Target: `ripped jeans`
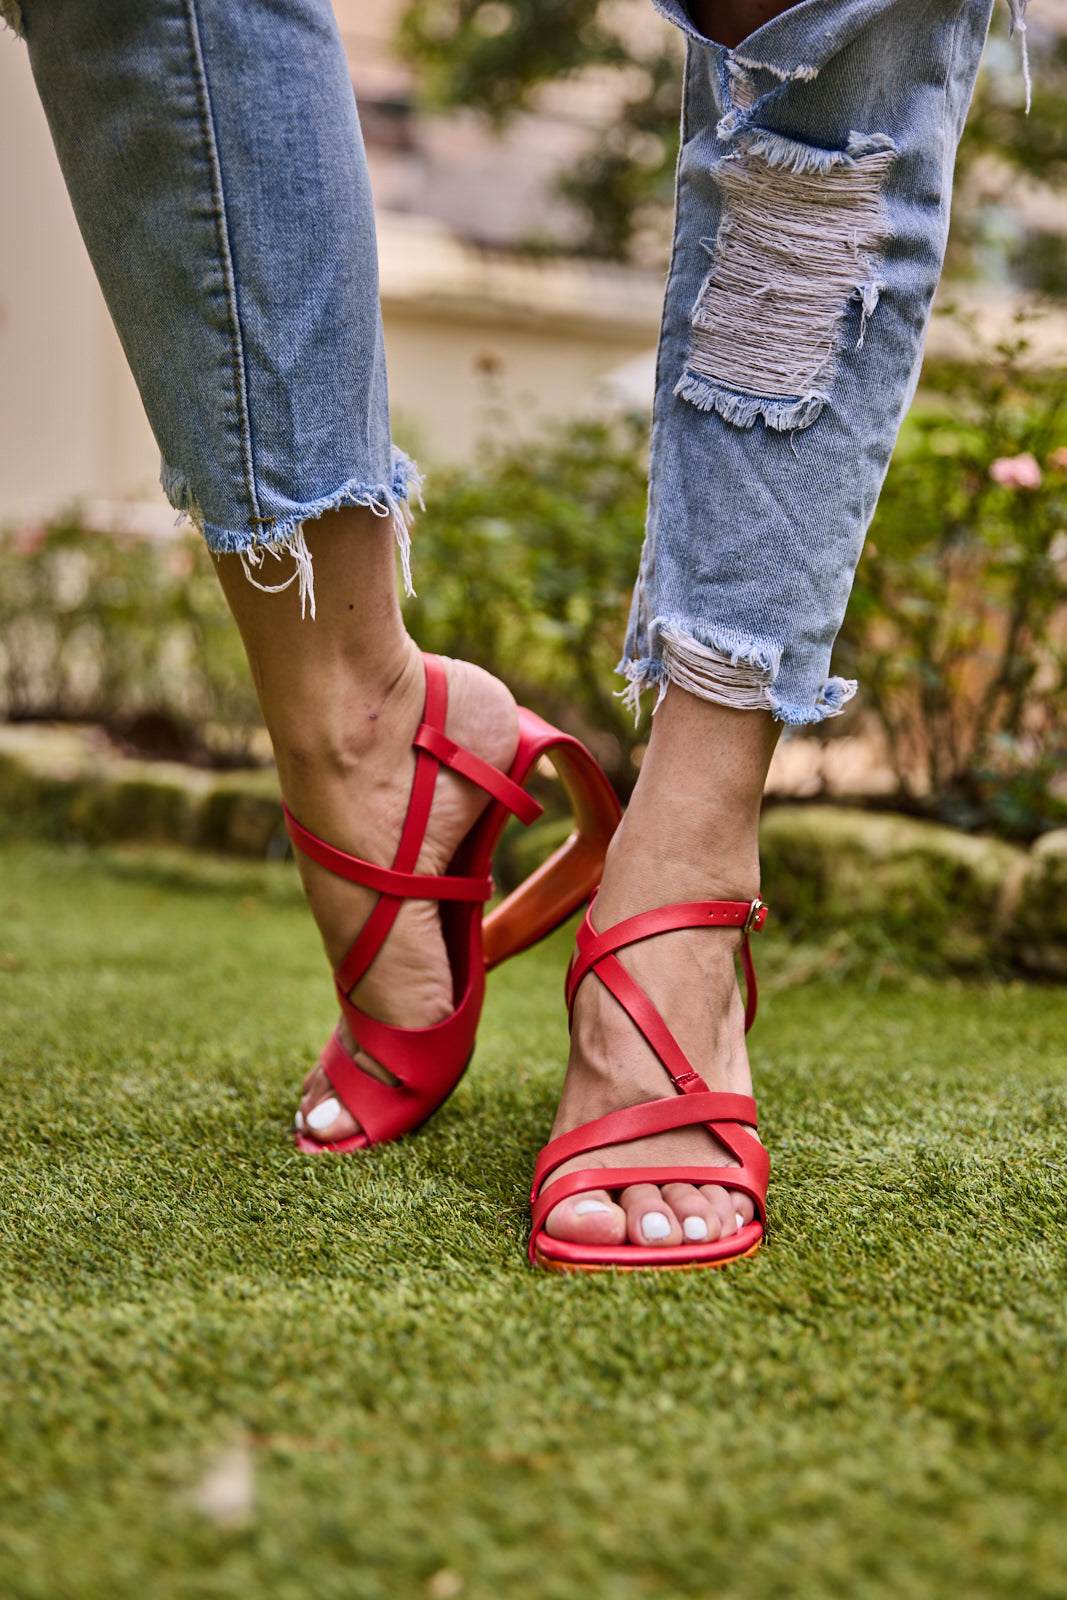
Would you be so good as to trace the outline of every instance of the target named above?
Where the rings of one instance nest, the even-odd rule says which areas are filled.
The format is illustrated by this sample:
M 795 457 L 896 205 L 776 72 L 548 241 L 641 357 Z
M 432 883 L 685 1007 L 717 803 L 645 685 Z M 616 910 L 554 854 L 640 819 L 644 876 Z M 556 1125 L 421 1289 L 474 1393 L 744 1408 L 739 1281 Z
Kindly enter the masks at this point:
M 671 683 L 734 708 L 767 708 L 786 723 L 813 723 L 838 711 L 855 687 L 829 675 L 830 654 L 893 445 L 915 385 L 947 235 L 952 168 L 994 0 L 803 0 L 729 51 L 700 37 L 679 0 L 655 3 L 688 37 L 675 236 L 659 351 L 650 466 L 649 518 L 622 666 L 632 694 Z M 24 34 L 75 210 L 162 453 L 162 484 L 173 505 L 193 517 L 213 551 L 294 556 L 303 591 L 314 597 L 302 523 L 335 506 L 364 504 L 393 519 L 407 568 L 407 498 L 417 475 L 391 443 L 371 197 L 346 61 L 328 0 L 0 0 L 1 13 Z M 1008 0 L 1018 22 L 1026 0 Z
M 947 238 L 953 166 L 992 10 L 992 0 L 803 0 L 729 51 L 709 45 L 696 33 L 680 0 L 654 2 L 688 37 L 675 237 L 658 358 L 647 531 L 622 665 L 634 691 L 670 682 L 736 708 L 767 708 L 787 724 L 815 723 L 839 711 L 856 686 L 829 674 L 831 652 L 900 424 L 913 395 Z

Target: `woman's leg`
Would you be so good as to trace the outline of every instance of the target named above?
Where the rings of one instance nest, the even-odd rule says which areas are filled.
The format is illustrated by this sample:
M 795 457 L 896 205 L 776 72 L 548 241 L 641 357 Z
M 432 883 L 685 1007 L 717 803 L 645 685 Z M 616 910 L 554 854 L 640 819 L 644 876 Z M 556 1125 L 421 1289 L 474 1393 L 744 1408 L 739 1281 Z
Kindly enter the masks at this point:
M 202 528 L 244 638 L 288 805 L 303 824 L 343 850 L 385 865 L 393 858 L 410 787 L 424 688 L 420 658 L 403 627 L 395 590 L 396 542 L 406 558 L 406 497 L 413 470 L 390 442 L 373 217 L 361 140 L 345 58 L 327 0 L 107 0 L 27 0 L 20 8 L 34 71 L 81 227 L 162 451 L 164 489 Z M 434 904 L 407 902 L 354 999 L 376 1017 L 407 1027 L 430 1026 L 453 1009 L 450 969 Z M 518 738 L 514 703 L 505 687 L 470 665 L 450 664 L 448 734 L 496 766 L 508 766 Z M 302 859 L 301 870 L 331 960 L 336 963 L 362 925 L 374 896 Z M 482 791 L 442 771 L 418 871 L 442 872 L 487 799 Z M 332 1100 L 326 1077 L 316 1068 L 301 1103 L 312 1132 L 324 1140 L 353 1132 L 352 1118 Z
M 421 719 L 425 687 L 421 655 L 403 627 L 396 591 L 395 542 L 387 524 L 366 509 L 343 508 L 306 525 L 305 534 L 315 573 L 317 616 L 314 624 L 303 617 L 295 590 L 267 595 L 250 586 L 236 556 L 217 557 L 219 576 L 243 639 L 276 757 L 280 786 L 290 810 L 306 828 L 346 852 L 387 867 L 393 861 L 415 773 L 412 739 Z M 405 900 L 387 939 L 352 998 L 368 1015 L 399 1028 L 425 1028 L 444 1021 L 454 1008 L 452 975 L 436 901 Z M 470 663 L 449 662 L 448 737 L 504 771 L 510 766 L 518 738 L 516 707 L 507 687 Z M 344 880 L 297 852 L 298 865 L 331 967 L 336 969 L 377 901 L 375 892 Z M 437 778 L 430 820 L 416 867 L 419 873 L 442 874 L 487 803 L 486 793 L 444 769 Z M 353 1135 L 359 1125 L 336 1095 L 320 1065 L 305 1078 L 298 1121 L 305 1132 L 324 1142 Z M 388 1073 L 358 1049 L 343 1018 L 340 1027 L 347 1049 L 365 1070 L 388 1080 Z
M 656 1 L 689 36 L 676 235 L 659 356 L 648 527 L 623 667 L 636 695 L 650 686 L 662 696 L 630 810 L 611 848 L 593 918 L 598 932 L 660 904 L 709 898 L 752 899 L 759 887 L 757 835 L 760 796 L 778 724 L 816 722 L 838 711 L 855 687 L 829 676 L 830 652 L 897 431 L 913 392 L 946 238 L 952 166 L 988 23 L 992 0 L 807 0 L 742 36 L 766 8 L 739 0 L 692 0 L 691 14 L 729 49 L 707 43 L 674 0 Z M 746 1093 L 750 1080 L 733 959 L 739 934 L 672 932 L 628 949 L 619 958 L 648 994 L 710 1089 Z M 753 1215 L 752 1200 L 738 1191 L 667 1184 L 574 1196 L 549 1213 L 548 1234 L 583 1244 L 664 1244 L 728 1236 Z M 577 993 L 570 1065 L 554 1133 L 671 1091 L 663 1068 L 602 984 L 588 976 Z M 603 1166 L 732 1165 L 733 1161 L 699 1125 L 574 1160 L 552 1174 Z

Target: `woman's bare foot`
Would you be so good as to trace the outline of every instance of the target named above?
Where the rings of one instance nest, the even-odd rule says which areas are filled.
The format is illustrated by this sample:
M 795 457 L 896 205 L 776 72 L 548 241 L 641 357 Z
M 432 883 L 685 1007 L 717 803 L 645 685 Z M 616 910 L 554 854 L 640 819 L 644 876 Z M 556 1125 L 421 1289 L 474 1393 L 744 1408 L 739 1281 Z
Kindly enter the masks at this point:
M 289 807 L 304 825 L 349 853 L 386 866 L 392 862 L 406 814 L 415 762 L 411 741 L 422 715 L 425 683 L 421 657 L 413 645 L 400 673 L 385 695 L 353 726 L 338 731 L 341 746 L 311 755 L 286 785 Z M 405 1028 L 426 1028 L 447 1019 L 454 1006 L 451 970 L 436 901 L 405 901 L 381 950 L 351 996 L 356 1005 L 378 1020 Z M 505 685 L 470 663 L 449 660 L 446 733 L 456 742 L 505 772 L 511 766 L 518 740 L 517 708 Z M 298 853 L 299 870 L 332 967 L 339 965 L 377 900 L 374 892 L 339 878 Z M 444 874 L 458 847 L 490 800 L 483 790 L 442 767 L 437 776 L 432 809 L 416 872 Z M 296 1126 L 320 1143 L 339 1141 L 358 1132 L 358 1123 L 340 1101 L 320 1065 L 305 1077 Z M 390 1082 L 389 1072 L 359 1049 L 342 1017 L 341 1036 L 346 1048 L 365 1071 Z M 322 772 L 323 756 L 330 771 Z
M 673 903 L 705 899 L 752 900 L 759 890 L 758 833 L 759 796 L 777 735 L 767 714 L 735 712 L 672 689 L 658 712 L 637 791 L 610 849 L 592 919 L 603 932 L 631 916 Z M 713 1091 L 752 1094 L 744 1032 L 744 1010 L 733 963 L 741 935 L 721 928 L 669 932 L 625 949 L 617 956 L 658 1010 L 689 1061 Z M 549 1213 L 544 1227 L 552 1237 L 588 1245 L 670 1245 L 726 1239 L 754 1217 L 754 1201 L 741 1190 L 679 1183 L 633 1186 L 617 1194 L 601 1189 L 567 1198 Z M 592 972 L 584 978 L 576 996 L 570 1060 L 552 1137 L 624 1107 L 670 1096 L 674 1091 L 664 1068 L 621 1006 Z M 736 1160 L 699 1125 L 603 1149 L 560 1165 L 549 1182 L 597 1166 L 733 1166 Z

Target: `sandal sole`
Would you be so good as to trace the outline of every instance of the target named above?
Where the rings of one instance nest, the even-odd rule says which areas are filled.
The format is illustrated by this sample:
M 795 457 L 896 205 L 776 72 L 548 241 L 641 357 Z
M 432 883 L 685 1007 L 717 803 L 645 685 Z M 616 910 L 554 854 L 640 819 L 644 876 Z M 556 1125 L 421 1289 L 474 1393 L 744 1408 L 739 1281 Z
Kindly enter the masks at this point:
M 675 1263 L 665 1261 L 656 1263 L 625 1265 L 621 1263 L 571 1263 L 544 1256 L 540 1251 L 535 1252 L 534 1264 L 543 1270 L 558 1274 L 613 1272 L 643 1272 L 719 1270 L 739 1261 L 754 1257 L 760 1249 L 761 1240 L 748 1250 L 716 1260 L 679 1262 Z

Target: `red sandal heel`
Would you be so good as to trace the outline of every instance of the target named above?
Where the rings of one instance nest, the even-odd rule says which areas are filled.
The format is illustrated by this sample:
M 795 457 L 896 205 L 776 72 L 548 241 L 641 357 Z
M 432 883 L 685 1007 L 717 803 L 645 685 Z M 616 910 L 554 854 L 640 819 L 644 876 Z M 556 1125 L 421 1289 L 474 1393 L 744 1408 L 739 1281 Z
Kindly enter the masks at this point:
M 608 845 L 622 817 L 621 806 L 609 781 L 589 751 L 577 739 L 561 733 L 533 712 L 520 707 L 520 745 L 513 767 L 529 774 L 544 755 L 553 763 L 574 810 L 575 830 L 555 852 L 485 918 L 483 934 L 487 971 L 538 942 L 571 916 L 599 886 Z
M 578 986 L 593 972 L 630 1016 L 660 1060 L 677 1091 L 676 1095 L 614 1112 L 550 1141 L 536 1162 L 532 1192 L 531 1261 L 548 1270 L 565 1271 L 714 1268 L 756 1253 L 764 1236 L 769 1160 L 766 1150 L 749 1129 L 757 1126 L 756 1103 L 750 1096 L 711 1091 L 689 1063 L 655 1007 L 619 961 L 615 952 L 642 940 L 675 929 L 736 927 L 745 930 L 741 953 L 746 983 L 745 1032 L 756 1015 L 757 991 L 748 935 L 763 928 L 768 908 L 758 899 L 751 902 L 696 902 L 669 906 L 631 918 L 598 935 L 587 913 L 577 935 L 577 950 L 567 978 L 567 1001 L 571 1015 Z M 549 1237 L 542 1225 L 550 1211 L 565 1198 L 594 1190 L 616 1190 L 640 1183 L 662 1183 L 719 1184 L 751 1196 L 758 1216 L 731 1237 L 705 1244 L 647 1247 L 628 1245 L 582 1245 Z M 546 1183 L 558 1166 L 586 1153 L 682 1127 L 703 1124 L 740 1164 L 734 1167 L 643 1167 L 578 1171 Z
M 334 1032 L 319 1060 L 338 1098 L 361 1126 L 359 1134 L 325 1144 L 295 1131 L 296 1148 L 309 1153 L 344 1152 L 399 1138 L 424 1123 L 456 1087 L 470 1059 L 484 998 L 486 969 L 538 941 L 574 911 L 598 883 L 606 849 L 622 812 L 606 777 L 583 745 L 524 710 L 520 712 L 520 740 L 510 771 L 505 775 L 446 736 L 447 676 L 440 658 L 425 656 L 426 696 L 422 722 L 414 738 L 416 764 L 407 814 L 392 868 L 383 868 L 334 848 L 303 827 L 285 808 L 286 826 L 295 848 L 339 876 L 378 891 L 379 899 L 334 976 L 340 1007 L 359 1047 L 391 1073 L 396 1083 L 383 1082 L 363 1071 Z M 452 968 L 455 1009 L 443 1023 L 424 1029 L 404 1029 L 373 1020 L 348 998 L 381 949 L 405 898 L 438 899 Z M 544 808 L 522 788 L 545 753 L 553 759 L 575 807 L 578 831 L 483 923 L 481 913 L 494 888 L 489 873 L 492 854 L 510 814 L 529 826 Z M 443 765 L 488 792 L 492 801 L 461 845 L 444 876 L 414 872 L 429 819 L 437 773 Z

